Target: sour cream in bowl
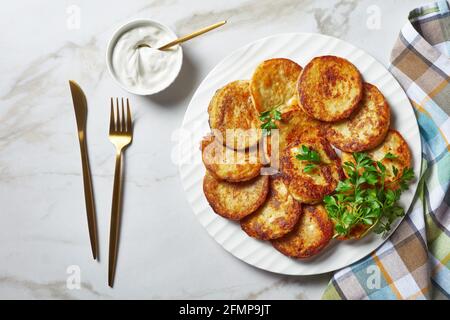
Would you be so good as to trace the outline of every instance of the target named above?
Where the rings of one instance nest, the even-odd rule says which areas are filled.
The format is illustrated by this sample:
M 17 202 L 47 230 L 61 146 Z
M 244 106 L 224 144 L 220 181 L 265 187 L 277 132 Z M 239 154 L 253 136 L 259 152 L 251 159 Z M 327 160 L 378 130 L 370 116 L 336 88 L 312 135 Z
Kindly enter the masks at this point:
M 179 73 L 182 63 L 182 48 L 178 45 L 162 51 L 157 48 L 177 38 L 174 32 L 167 27 L 157 22 L 146 19 L 138 19 L 127 23 L 115 31 L 107 47 L 107 66 L 111 75 L 120 86 L 131 93 L 142 95 L 150 95 L 161 91 L 168 87 L 175 79 Z M 138 46 L 142 44 L 146 44 L 151 47 Z

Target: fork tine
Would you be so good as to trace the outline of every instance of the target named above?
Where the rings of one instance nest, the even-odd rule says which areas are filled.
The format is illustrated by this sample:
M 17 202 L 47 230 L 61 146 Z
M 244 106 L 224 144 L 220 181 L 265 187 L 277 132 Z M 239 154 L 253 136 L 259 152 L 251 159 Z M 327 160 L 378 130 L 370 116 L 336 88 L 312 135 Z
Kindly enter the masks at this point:
M 125 112 L 124 101 L 123 96 L 121 100 L 122 106 L 122 113 L 121 120 L 122 118 L 121 125 L 121 130 L 122 132 L 126 132 L 126 129 L 125 124 L 126 126 L 125 118 L 126 120 L 125 116 Z
M 115 129 L 114 111 L 114 106 L 113 108 L 114 102 L 113 104 L 113 99 L 111 96 L 111 102 L 110 119 L 110 126 L 109 130 L 111 134 Z
M 128 97 L 127 99 L 127 132 L 130 133 L 131 133 L 132 127 L 132 123 L 130 107 Z
M 120 123 L 121 124 L 119 109 L 119 101 L 117 97 L 116 99 L 116 131 L 119 132 L 121 131 L 121 127 Z

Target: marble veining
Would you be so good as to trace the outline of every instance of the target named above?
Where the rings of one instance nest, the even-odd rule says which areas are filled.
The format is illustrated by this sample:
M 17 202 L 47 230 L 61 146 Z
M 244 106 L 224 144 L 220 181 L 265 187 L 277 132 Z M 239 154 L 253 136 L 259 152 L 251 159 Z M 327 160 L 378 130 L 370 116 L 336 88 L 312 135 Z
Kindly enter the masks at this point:
M 0 278 L 0 285 L 10 286 L 22 288 L 28 291 L 34 298 L 38 299 L 43 296 L 47 296 L 52 299 L 77 299 L 66 289 L 66 285 L 65 281 L 56 281 L 45 283 L 40 283 L 33 281 L 18 279 L 14 277 L 10 276 L 4 276 Z M 101 294 L 95 290 L 94 290 L 92 285 L 88 283 L 83 283 L 81 288 L 93 296 L 93 298 L 102 296 Z
M 323 8 L 315 8 L 311 10 L 317 23 L 317 27 L 320 32 L 321 33 L 337 37 L 341 37 L 347 33 L 349 26 L 350 15 L 354 10 L 358 4 L 358 1 L 352 0 L 340 0 L 332 6 L 325 9 Z
M 309 0 L 298 0 L 300 1 L 284 0 L 275 1 L 267 0 L 260 0 L 258 1 L 244 1 L 237 6 L 219 10 L 215 9 L 208 11 L 197 13 L 180 20 L 176 24 L 177 31 L 180 33 L 186 33 L 193 29 L 201 27 L 206 24 L 211 24 L 217 21 L 224 20 L 230 20 L 229 28 L 238 28 L 242 25 L 247 25 L 251 23 L 256 25 L 270 22 L 280 17 L 293 15 L 295 12 L 299 13 L 310 6 L 315 1 Z

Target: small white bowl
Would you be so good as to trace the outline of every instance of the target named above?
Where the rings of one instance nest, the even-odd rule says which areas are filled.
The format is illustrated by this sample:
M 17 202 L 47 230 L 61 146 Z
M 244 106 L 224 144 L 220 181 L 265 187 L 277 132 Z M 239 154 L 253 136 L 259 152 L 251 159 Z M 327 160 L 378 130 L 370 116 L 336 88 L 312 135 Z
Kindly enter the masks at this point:
M 139 95 L 151 95 L 159 92 L 165 89 L 171 85 L 178 75 L 181 69 L 183 57 L 182 49 L 180 45 L 177 51 L 176 63 L 171 67 L 175 69 L 171 74 L 171 76 L 164 79 L 156 86 L 143 89 L 131 88 L 122 83 L 115 73 L 112 61 L 112 59 L 114 48 L 119 38 L 126 32 L 137 27 L 144 26 L 156 26 L 168 33 L 172 39 L 176 39 L 177 37 L 175 33 L 168 27 L 156 21 L 148 19 L 136 19 L 126 23 L 117 29 L 113 34 L 107 46 L 106 59 L 107 67 L 110 74 L 118 85 L 128 92 Z

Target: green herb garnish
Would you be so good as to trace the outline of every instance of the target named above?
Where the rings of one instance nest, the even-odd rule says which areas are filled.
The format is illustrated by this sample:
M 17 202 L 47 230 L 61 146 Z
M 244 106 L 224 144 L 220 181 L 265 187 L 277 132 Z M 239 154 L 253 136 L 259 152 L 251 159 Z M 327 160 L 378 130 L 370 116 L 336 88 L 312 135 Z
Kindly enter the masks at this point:
M 309 173 L 313 171 L 317 166 L 318 163 L 320 163 L 320 157 L 319 153 L 311 149 L 304 145 L 303 144 L 300 151 L 296 156 L 296 158 L 301 161 L 306 161 L 310 162 L 305 166 L 303 170 L 305 173 Z
M 316 162 L 320 162 L 320 157 L 318 153 L 318 152 L 315 151 L 304 145 L 303 144 L 300 151 L 296 156 L 296 157 L 298 160 L 305 161 Z
M 377 233 L 381 233 L 386 234 L 391 228 L 391 224 L 399 217 L 403 216 L 405 213 L 403 208 L 397 204 L 402 192 L 408 189 L 408 184 L 414 177 L 414 173 L 411 168 L 407 168 L 399 175 L 399 171 L 397 167 L 392 167 L 392 172 L 395 178 L 390 182 L 386 182 L 386 167 L 379 161 L 374 162 L 366 153 L 354 153 L 353 155 L 355 162 L 345 162 L 343 166 L 347 174 L 348 178 L 339 182 L 334 195 L 329 195 L 324 198 L 325 207 L 329 216 L 333 221 L 335 225 L 336 236 L 347 236 L 353 227 L 362 224 L 369 226 L 363 235 L 367 234 L 371 230 Z M 384 157 L 387 159 L 394 159 L 397 157 L 389 153 Z
M 391 159 L 391 160 L 399 158 L 397 156 L 389 152 L 384 156 L 383 160 L 384 159 Z
M 316 164 L 308 164 L 304 167 L 303 171 L 306 173 L 309 173 L 313 171 L 317 166 Z
M 263 130 L 263 134 L 268 136 L 271 135 L 271 130 L 273 129 L 277 129 L 277 126 L 275 122 L 281 120 L 281 112 L 275 108 L 279 107 L 277 106 L 271 110 L 267 111 L 261 113 L 259 118 L 262 123 L 261 127 Z

